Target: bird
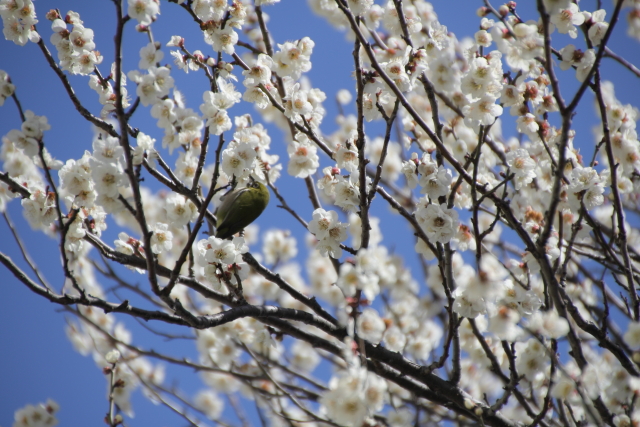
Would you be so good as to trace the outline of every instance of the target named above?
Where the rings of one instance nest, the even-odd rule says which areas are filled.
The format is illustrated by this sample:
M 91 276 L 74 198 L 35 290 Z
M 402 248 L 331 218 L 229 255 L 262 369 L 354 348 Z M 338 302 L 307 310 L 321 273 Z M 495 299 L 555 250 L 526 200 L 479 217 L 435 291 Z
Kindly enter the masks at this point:
M 237 233 L 241 231 L 259 217 L 269 203 L 270 196 L 269 191 L 266 186 L 250 177 L 250 180 L 246 187 L 234 189 L 222 196 L 220 205 L 217 212 L 216 238 L 228 239 Z

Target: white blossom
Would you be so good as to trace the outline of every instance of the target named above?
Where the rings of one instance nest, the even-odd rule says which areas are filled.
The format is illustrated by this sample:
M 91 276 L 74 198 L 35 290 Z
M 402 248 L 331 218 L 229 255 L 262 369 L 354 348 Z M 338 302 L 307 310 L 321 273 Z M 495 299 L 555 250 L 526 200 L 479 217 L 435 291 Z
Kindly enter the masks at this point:
M 340 246 L 340 242 L 346 240 L 347 236 L 346 230 L 349 225 L 343 224 L 338 220 L 338 214 L 334 211 L 327 211 L 320 208 L 313 211 L 313 219 L 309 223 L 308 229 L 319 241 L 315 247 L 323 254 L 327 254 L 334 258 L 339 258 L 343 252 Z
M 515 174 L 514 184 L 515 182 L 516 191 L 532 182 L 536 175 L 534 171 L 536 164 L 525 149 L 517 149 L 506 154 L 506 161 L 510 168 L 510 171 Z
M 138 66 L 141 69 L 147 69 L 163 60 L 164 53 L 158 49 L 154 43 L 150 43 L 140 49 L 140 60 Z
M 623 337 L 625 342 L 632 348 L 636 348 L 640 347 L 640 322 L 630 322 L 628 326 L 627 331 L 625 332 Z
M 166 198 L 165 210 L 167 215 L 167 218 L 172 227 L 181 227 L 196 219 L 198 215 L 198 210 L 192 201 L 187 199 L 183 195 L 172 193 Z
M 289 231 L 273 229 L 275 230 L 268 230 L 263 237 L 263 252 L 265 256 L 265 261 L 269 264 L 280 263 L 285 262 L 293 258 L 297 255 L 296 239 L 292 237 Z
M 287 150 L 290 160 L 288 166 L 288 173 L 292 176 L 300 178 L 305 178 L 316 172 L 316 171 L 319 166 L 319 158 L 317 154 L 317 146 L 311 142 L 305 134 L 298 133 L 295 140 L 288 144 Z
M 211 45 L 214 51 L 219 52 L 223 52 L 230 55 L 234 53 L 235 49 L 235 45 L 238 41 L 238 35 L 231 26 L 227 26 L 224 28 L 220 28 L 216 26 L 205 31 L 205 42 Z
M 168 224 L 159 223 L 154 226 L 150 226 L 150 231 L 153 233 L 151 237 L 151 249 L 155 254 L 159 254 L 171 250 L 173 243 L 173 233 L 168 230 Z
M 428 237 L 436 242 L 447 243 L 454 237 L 458 224 L 458 214 L 455 210 L 447 208 L 445 204 L 439 205 L 433 204 L 423 205 L 416 210 L 416 219 Z
M 57 425 L 58 421 L 55 415 L 59 409 L 59 405 L 54 401 L 49 399 L 44 403 L 40 403 L 36 406 L 30 404 L 14 412 L 14 427 L 52 427 Z
M 573 38 L 577 38 L 577 31 L 576 26 L 579 26 L 583 24 L 585 20 L 584 14 L 579 12 L 579 8 L 577 4 L 573 3 L 569 3 L 566 9 L 560 10 L 556 13 L 552 14 L 550 18 L 551 23 L 554 24 L 560 33 L 569 34 Z
M 159 13 L 159 0 L 128 0 L 128 8 L 127 12 L 130 17 L 137 20 L 140 25 L 148 26 L 154 21 Z
M 378 344 L 381 340 L 386 327 L 386 326 L 383 320 L 378 314 L 376 310 L 372 308 L 367 308 L 357 317 L 357 332 L 360 337 L 374 344 Z

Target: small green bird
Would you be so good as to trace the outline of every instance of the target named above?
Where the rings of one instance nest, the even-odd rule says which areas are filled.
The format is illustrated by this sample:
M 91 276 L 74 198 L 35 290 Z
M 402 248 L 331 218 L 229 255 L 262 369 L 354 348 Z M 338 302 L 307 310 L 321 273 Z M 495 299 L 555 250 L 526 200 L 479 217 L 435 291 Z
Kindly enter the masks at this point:
M 265 185 L 250 178 L 250 182 L 243 188 L 233 190 L 221 197 L 222 202 L 217 211 L 217 218 L 216 237 L 226 239 L 231 237 L 243 229 L 257 219 L 267 206 L 270 198 L 269 191 Z

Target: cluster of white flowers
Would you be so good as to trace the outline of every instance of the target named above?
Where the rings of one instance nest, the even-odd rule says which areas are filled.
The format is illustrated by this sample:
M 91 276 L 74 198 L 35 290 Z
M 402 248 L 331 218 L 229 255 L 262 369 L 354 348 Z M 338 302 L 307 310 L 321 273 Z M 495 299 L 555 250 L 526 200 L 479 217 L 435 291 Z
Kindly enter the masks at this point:
M 295 140 L 288 144 L 287 150 L 289 155 L 288 173 L 292 176 L 301 178 L 305 178 L 314 174 L 319 166 L 319 158 L 317 154 L 317 147 L 305 134 L 297 133 Z
M 151 111 L 151 115 L 158 120 L 157 126 L 164 130 L 165 134 L 162 143 L 163 148 L 168 148 L 170 153 L 177 148 L 181 146 L 188 146 L 197 151 L 201 144 L 201 132 L 204 126 L 201 118 L 191 108 L 185 108 L 180 92 L 174 89 L 174 98 L 157 99 L 153 104 Z
M 602 179 L 594 169 L 590 167 L 577 167 L 571 171 L 570 182 L 567 189 L 568 197 L 568 204 L 573 212 L 579 212 L 581 203 L 584 205 L 585 209 L 590 210 L 594 207 L 601 205 L 604 201 L 604 183 Z
M 217 366 L 223 369 L 229 369 L 239 356 L 241 347 L 236 344 L 239 342 L 268 357 L 278 358 L 282 352 L 282 347 L 273 340 L 265 326 L 253 319 L 240 319 L 230 324 L 226 324 L 216 328 L 199 331 L 197 335 L 197 348 L 201 355 L 203 365 L 208 366 Z M 212 386 L 213 390 L 226 391 L 220 385 L 220 377 L 214 373 L 203 374 L 203 381 Z
M 252 121 L 249 115 L 235 118 L 236 131 L 226 149 L 222 153 L 221 170 L 230 180 L 232 176 L 241 184 L 247 181 L 250 176 L 263 182 L 276 183 L 283 165 L 277 164 L 280 156 L 267 154 L 272 141 L 261 124 L 249 125 Z
M 14 146 L 31 159 L 39 155 L 40 145 L 45 131 L 51 128 L 45 116 L 38 116 L 28 109 L 25 113 L 25 120 L 22 124 L 20 130 L 15 129 L 10 131 L 3 139 L 5 143 L 11 142 Z
M 57 217 L 55 193 L 50 190 L 43 180 L 42 174 L 38 171 L 37 166 L 42 167 L 41 154 L 48 169 L 60 169 L 62 163 L 52 158 L 44 147 L 40 150 L 45 131 L 51 129 L 45 116 L 38 116 L 28 109 L 25 113 L 25 119 L 20 130 L 14 129 L 2 138 L 2 148 L 0 152 L 0 158 L 3 162 L 3 170 L 16 181 L 26 187 L 30 192 L 32 196 L 21 200 L 25 216 L 34 229 L 40 228 L 47 229 Z M 0 183 L 0 207 L 3 211 L 7 202 L 20 195 L 11 191 L 5 183 Z
M 354 173 L 347 176 L 341 176 L 339 167 L 327 167 L 323 169 L 324 176 L 318 182 L 318 187 L 323 190 L 324 195 L 330 197 L 335 205 L 348 212 L 354 212 L 359 208 L 360 199 L 359 173 Z M 370 178 L 366 177 L 367 190 L 372 182 Z
M 343 263 L 340 267 L 339 277 L 336 283 L 346 297 L 354 297 L 357 290 L 362 291 L 363 296 L 372 302 L 380 292 L 380 287 L 379 285 L 380 277 L 377 273 L 381 270 L 380 266 L 370 262 L 370 257 L 375 256 L 370 249 L 360 249 L 356 258 L 355 265 L 349 262 Z
M 95 184 L 95 190 L 98 194 L 96 201 L 100 205 L 109 213 L 116 212 L 124 208 L 119 199 L 121 193 L 121 189 L 128 187 L 129 181 L 123 167 L 123 150 L 117 138 L 102 135 L 98 135 L 93 143 L 93 154 L 90 160 L 90 169 L 91 175 Z
M 299 79 L 301 75 L 311 69 L 311 63 L 310 59 L 315 43 L 309 37 L 305 37 L 295 42 L 286 42 L 283 44 L 278 44 L 279 51 L 275 52 L 273 56 L 274 70 L 280 77 L 289 77 L 293 80 Z
M 40 41 L 40 35 L 35 31 L 34 27 L 37 22 L 35 10 L 32 0 L 4 0 L 0 2 L 0 14 L 3 24 L 3 32 L 5 39 L 10 40 L 18 45 L 23 46 L 29 41 L 36 43 Z
M 382 409 L 387 400 L 387 382 L 364 368 L 357 365 L 346 370 L 341 371 L 329 381 L 329 391 L 324 393 L 320 400 L 323 409 L 329 417 L 337 423 L 343 425 L 356 426 L 363 425 L 366 419 Z
M 248 248 L 243 237 L 235 237 L 233 241 L 221 239 L 212 236 L 207 239 L 199 240 L 195 246 L 198 264 L 203 268 L 203 276 L 219 290 L 224 282 L 233 284 L 237 284 L 239 279 L 242 281 L 249 276 L 249 269 L 242 259 L 242 254 L 248 252 Z
M 249 69 L 242 72 L 245 77 L 243 83 L 246 88 L 243 98 L 244 101 L 255 104 L 257 108 L 264 109 L 271 105 L 267 95 L 260 86 L 264 87 L 273 96 L 276 92 L 271 82 L 272 70 L 274 66 L 273 60 L 270 56 L 263 54 L 259 54 Z
M 510 168 L 510 171 L 514 173 L 514 179 L 515 189 L 519 191 L 522 187 L 531 183 L 536 176 L 534 171 L 536 164 L 526 149 L 516 149 L 506 154 L 506 162 Z
M 44 403 L 40 403 L 36 406 L 30 404 L 17 410 L 14 414 L 14 420 L 13 427 L 54 427 L 59 423 L 55 415 L 59 409 L 59 405 L 51 399 L 49 399 Z
M 147 74 L 143 74 L 136 70 L 133 70 L 128 73 L 128 78 L 137 84 L 136 94 L 139 98 L 143 106 L 154 105 L 169 94 L 170 90 L 174 85 L 174 79 L 171 77 L 169 68 L 164 66 L 158 67 L 152 66 L 146 69 Z
M 407 183 L 410 187 L 414 187 L 419 184 L 421 188 L 421 193 L 426 195 L 433 201 L 437 201 L 439 197 L 448 195 L 453 178 L 449 169 L 437 164 L 433 161 L 428 153 L 424 153 L 419 161 L 417 153 L 412 153 L 411 159 L 402 163 L 402 171 L 407 179 Z
M 276 264 L 286 262 L 296 257 L 297 253 L 297 242 L 288 230 L 281 230 L 273 229 L 268 231 L 264 234 L 263 241 L 263 252 L 266 264 Z
M 334 211 L 326 211 L 323 209 L 319 208 L 313 211 L 313 219 L 309 223 L 308 229 L 318 240 L 316 247 L 319 252 L 324 255 L 328 255 L 336 259 L 341 257 L 342 253 L 342 249 L 339 244 L 347 239 L 347 229 L 348 225 L 343 223 L 338 220 L 338 214 Z
M 240 101 L 241 94 L 235 90 L 233 85 L 219 78 L 218 85 L 220 91 L 216 93 L 209 91 L 205 92 L 203 96 L 203 104 L 199 106 L 211 134 L 215 135 L 219 135 L 231 129 L 232 125 L 226 110 L 236 103 Z
M 561 133 L 544 120 L 544 115 L 558 110 L 547 76 L 541 72 L 535 58 L 543 55 L 542 33 L 534 22 L 518 22 L 508 15 L 505 24 L 483 18 L 474 46 L 460 46 L 470 54 L 462 58 L 454 52 L 458 43 L 441 30 L 434 13 L 421 2 L 403 6 L 407 25 L 417 47 L 421 25 L 431 29 L 425 50 L 409 51 L 402 37 L 395 5 L 390 1 L 383 7 L 365 2 L 350 1 L 352 13 L 364 16 L 369 28 L 376 28 L 380 20 L 389 34 L 383 41 L 394 50 L 373 49 L 380 64 L 401 91 L 412 90 L 416 75 L 405 75 L 405 70 L 415 68 L 419 74 L 424 70 L 435 88 L 446 93 L 467 119 L 445 121 L 444 144 L 461 163 L 477 148 L 477 125 L 494 126 L 488 135 L 495 141 L 502 141 L 496 120 L 502 113 L 501 104 L 517 117 L 517 130 L 531 141 L 521 144 L 514 140 L 504 143 L 503 161 L 484 144 L 478 164 L 478 181 L 490 188 L 500 183 L 491 169 L 502 163 L 513 179 L 513 188 L 507 190 L 517 216 L 523 220 L 526 230 L 536 238 L 544 225 L 542 213 L 550 201 L 553 161 L 558 158 L 557 143 Z M 456 288 L 454 310 L 466 317 L 475 318 L 481 330 L 508 341 L 521 340 L 528 334 L 519 324 L 545 337 L 558 338 L 568 334 L 568 322 L 553 311 L 540 311 L 543 297 L 541 279 L 533 274 L 540 268 L 531 254 L 525 253 L 522 261 L 511 260 L 511 272 L 492 258 L 484 257 L 478 274 L 456 254 L 453 259 Z M 473 235 L 466 226 L 459 225 L 456 211 L 438 203 L 438 198 L 450 195 L 453 178 L 446 165 L 437 165 L 427 153 L 400 164 L 410 188 L 420 185 L 421 193 L 428 196 L 418 202 L 415 217 L 431 241 L 445 243 L 450 242 L 474 248 Z M 571 131 L 565 155 L 569 161 L 561 192 L 562 229 L 565 240 L 575 230 L 577 238 L 588 236 L 589 226 L 576 223 L 581 206 L 604 218 L 596 208 L 604 203 L 610 179 L 606 170 L 600 173 L 583 163 L 572 143 L 574 135 Z M 638 170 L 638 144 L 635 130 L 636 110 L 617 101 L 611 88 L 605 83 L 608 120 L 613 133 L 615 162 L 620 162 L 617 178 L 620 195 L 628 194 L 635 187 L 628 175 Z M 576 27 L 588 22 L 590 41 L 597 47 L 607 29 L 603 11 L 580 12 L 576 3 L 548 2 L 552 20 L 558 32 L 576 36 Z M 348 144 L 356 119 L 343 117 L 335 142 L 337 167 L 325 168 L 317 185 L 326 190 L 335 187 L 341 168 L 353 173 L 357 168 L 357 150 Z M 548 350 L 534 339 L 515 351 L 523 356 L 518 369 L 531 381 L 542 381 L 549 364 Z M 367 82 L 365 93 L 365 118 L 379 118 L 376 102 L 384 108 L 391 96 L 377 77 Z M 567 62 L 560 65 L 564 69 L 576 66 L 578 80 L 583 81 L 595 60 L 595 51 L 577 52 L 572 45 L 560 52 Z M 345 295 L 354 295 L 356 284 L 366 288 L 371 281 L 359 271 L 358 262 L 342 264 L 338 283 Z M 339 9 L 330 2 L 312 1 L 313 9 L 338 28 L 348 26 Z M 405 131 L 412 133 L 419 147 L 426 151 L 435 148 L 432 141 L 409 114 L 402 112 Z M 375 343 L 379 340 L 381 326 L 376 315 L 368 308 L 361 321 L 368 326 L 362 334 Z M 385 330 L 383 343 L 389 335 L 389 348 L 409 350 L 404 336 L 395 325 Z M 432 127 L 431 108 L 413 92 L 406 96 L 428 125 Z M 463 182 L 457 187 L 454 208 L 471 208 L 470 186 Z M 484 352 L 472 334 L 464 343 L 473 360 L 485 365 Z M 443 297 L 440 274 L 435 267 L 429 277 L 433 292 Z M 553 233 L 546 248 L 550 260 L 558 259 L 558 235 Z M 520 77 L 512 82 L 503 80 L 503 59 Z M 478 46 L 489 47 L 493 41 L 499 49 L 484 56 L 471 56 Z M 475 380 L 464 381 L 481 396 L 484 389 L 476 374 Z M 434 256 L 426 245 L 419 240 L 415 248 L 429 259 Z M 453 119 L 452 111 L 441 105 L 440 113 L 447 119 Z M 494 340 L 490 345 L 495 354 L 506 359 Z M 490 218 L 481 215 L 481 228 L 488 229 Z M 501 233 L 498 225 L 493 230 L 491 241 Z M 519 282 L 508 280 L 511 273 Z M 428 65 L 420 56 L 429 57 Z M 367 116 L 367 102 L 372 115 Z M 599 130 L 595 138 L 603 138 Z
M 440 205 L 432 203 L 427 203 L 425 199 L 419 205 L 415 213 L 416 219 L 430 240 L 441 243 L 449 243 L 453 238 L 458 229 L 458 214 L 456 210 L 448 208 L 444 203 Z
M 222 52 L 230 55 L 235 52 L 235 46 L 238 41 L 238 36 L 231 25 L 222 27 L 220 22 L 210 21 L 203 31 L 204 35 L 204 39 L 206 43 L 211 45 L 213 50 L 217 52 Z
M 52 29 L 53 33 L 50 39 L 51 43 L 55 45 L 60 63 L 61 68 L 74 74 L 87 75 L 93 73 L 96 66 L 102 62 L 103 58 L 101 54 L 95 49 L 94 36 L 94 32 L 90 28 L 86 28 L 78 13 L 69 11 L 63 20 L 60 16 L 48 16 L 52 22 Z M 71 29 L 67 29 L 67 24 L 72 25 Z
M 247 14 L 246 7 L 243 3 L 238 2 L 234 2 L 232 6 L 228 6 L 227 1 L 203 0 L 199 0 L 193 6 L 193 11 L 205 24 L 202 28 L 204 36 L 204 41 L 212 46 L 213 50 L 217 52 L 223 52 L 230 55 L 234 53 L 236 45 L 238 41 L 238 36 L 234 29 L 242 27 Z
M 253 103 L 261 110 L 266 120 L 274 120 L 283 129 L 288 128 L 287 119 L 294 123 L 305 124 L 316 130 L 327 112 L 321 104 L 326 98 L 326 94 L 319 89 L 311 88 L 306 80 L 298 81 L 302 74 L 312 69 L 310 58 L 315 44 L 310 38 L 305 37 L 295 42 L 287 42 L 278 46 L 280 50 L 274 53 L 273 57 L 261 53 L 255 58 L 248 58 L 249 69 L 243 71 L 244 79 L 243 83 L 246 89 L 242 99 L 248 102 Z M 274 72 L 283 83 L 284 98 L 282 97 L 271 79 Z M 284 107 L 284 117 L 271 104 L 270 97 Z M 260 34 L 250 31 L 249 36 L 256 38 L 256 43 L 262 43 Z
M 23 199 L 21 203 L 24 209 L 24 214 L 33 229 L 42 227 L 47 228 L 57 218 L 55 198 L 54 193 L 45 190 L 38 186 L 38 184 L 31 185 L 31 196 L 27 199 Z
M 89 85 L 98 95 L 100 104 L 103 105 L 100 116 L 104 118 L 115 111 L 116 96 L 111 83 L 109 80 L 100 79 L 97 75 L 93 74 L 89 76 Z M 122 82 L 120 92 L 122 95 L 122 102 L 124 109 L 130 106 L 126 84 L 126 76 L 122 74 Z M 112 73 L 115 68 L 115 62 L 111 67 Z

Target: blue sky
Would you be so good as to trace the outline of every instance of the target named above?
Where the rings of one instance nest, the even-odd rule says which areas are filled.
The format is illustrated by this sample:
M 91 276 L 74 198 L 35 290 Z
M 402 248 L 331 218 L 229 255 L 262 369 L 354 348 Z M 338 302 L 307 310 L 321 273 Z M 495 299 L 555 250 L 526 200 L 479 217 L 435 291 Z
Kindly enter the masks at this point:
M 64 334 L 65 314 L 61 308 L 38 297 L 3 270 L 0 277 L 5 302 L 0 312 L 0 426 L 12 425 L 14 411 L 22 406 L 52 398 L 60 404 L 60 426 L 100 425 L 107 410 L 106 383 L 90 357 L 84 357 L 75 352 Z M 85 150 L 91 150 L 92 130 L 73 108 L 61 85 L 36 45 L 30 43 L 22 47 L 0 39 L 0 68 L 11 76 L 24 109 L 47 116 L 52 127 L 45 135 L 45 145 L 57 159 L 80 158 Z M 277 43 L 309 36 L 317 43 L 312 57 L 313 69 L 307 74 L 313 86 L 322 89 L 328 96 L 325 106 L 329 112 L 322 127 L 324 133 L 335 131 L 335 92 L 344 88 L 353 91 L 351 46 L 343 33 L 337 32 L 321 18 L 314 16 L 303 0 L 283 0 L 279 5 L 264 8 L 270 19 L 268 25 Z M 115 27 L 115 11 L 111 1 L 41 1 L 35 3 L 40 22 L 37 29 L 52 50 L 48 41 L 51 31 L 44 16 L 49 7 L 58 7 L 63 14 L 70 10 L 79 12 L 86 26 L 94 30 L 97 48 L 106 57 L 100 68 L 105 75 L 113 58 L 113 31 Z M 11 202 L 8 211 L 34 259 L 55 288 L 61 288 L 62 273 L 57 242 L 31 230 L 22 216 L 18 200 Z M 158 22 L 153 25 L 155 39 L 164 45 L 174 33 L 185 37 L 189 49 L 211 53 L 210 47 L 203 42 L 201 32 L 186 13 L 177 6 L 163 1 Z M 473 35 L 480 22 L 474 12 L 483 2 L 468 0 L 456 2 L 441 0 L 432 2 L 441 22 L 460 38 Z M 383 217 L 384 242 L 391 250 L 401 253 L 412 253 L 413 237 L 404 223 L 391 218 L 385 205 L 378 203 L 373 214 Z M 136 415 L 132 425 L 184 425 L 180 418 L 163 408 L 155 407 L 137 392 L 132 400 Z M 120 317 L 132 331 L 135 340 L 150 348 L 163 348 L 175 355 L 195 355 L 192 343 L 181 341 L 162 343 L 133 321 Z M 185 74 L 175 69 L 176 86 L 185 94 L 188 106 L 197 111 L 203 90 L 207 90 L 207 82 L 202 73 Z M 605 78 L 616 81 L 617 95 L 624 103 L 633 102 L 632 93 L 625 92 L 624 87 L 638 87 L 637 80 L 626 70 L 609 60 L 603 66 Z M 595 118 L 593 105 L 587 100 L 576 118 L 577 142 L 588 153 L 592 152 L 593 140 L 590 130 Z M 290 203 L 310 218 L 310 211 L 301 181 L 285 177 L 280 182 L 281 190 Z M 258 223 L 263 231 L 272 227 L 291 228 L 296 236 L 303 236 L 301 228 L 272 203 Z M 139 49 L 147 43 L 146 35 L 134 32 L 130 24 L 125 36 L 125 70 L 137 68 Z M 638 62 L 637 42 L 625 36 L 626 23 L 622 21 L 611 46 L 618 53 Z M 71 76 L 70 80 L 83 103 L 97 115 L 100 109 L 95 93 L 89 89 L 86 77 Z M 0 109 L 0 136 L 20 126 L 18 112 L 10 99 Z M 24 264 L 4 222 L 0 218 L 0 251 L 9 255 L 24 269 Z M 161 141 L 161 134 L 146 108 L 140 108 L 132 124 Z M 190 371 L 170 370 L 179 376 L 180 386 L 194 392 L 200 380 Z M 280 131 L 271 126 L 269 130 L 273 149 L 285 160 L 286 154 Z M 519 2 L 519 14 L 526 19 L 534 18 L 533 0 Z M 260 117 L 251 106 L 238 105 L 229 112 L 233 116 L 250 112 L 257 121 Z M 575 84 L 572 70 L 560 75 L 567 83 L 565 96 L 569 97 Z M 413 254 L 407 261 L 419 281 L 419 268 Z M 111 242 L 117 232 L 112 222 L 104 241 Z M 595 1 L 581 1 L 581 8 L 595 7 Z M 304 242 L 298 244 L 303 262 L 305 253 Z M 168 48 L 163 48 L 166 63 L 171 61 Z M 560 43 L 570 43 L 569 38 L 559 38 Z M 505 125 L 505 135 L 514 127 Z M 321 165 L 330 165 L 324 157 Z M 136 89 L 130 84 L 130 94 Z M 143 275 L 133 279 L 143 281 Z M 346 112 L 354 112 L 349 105 Z

